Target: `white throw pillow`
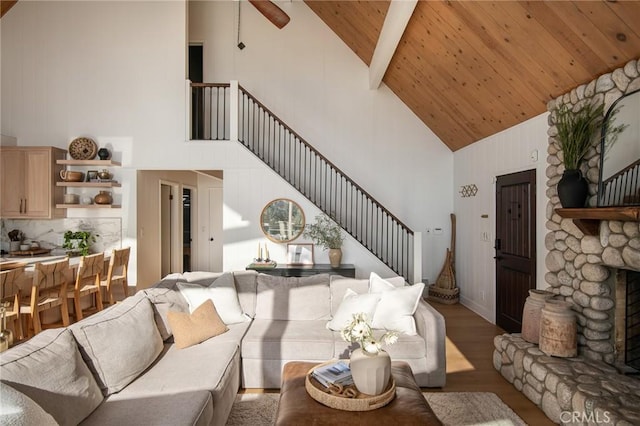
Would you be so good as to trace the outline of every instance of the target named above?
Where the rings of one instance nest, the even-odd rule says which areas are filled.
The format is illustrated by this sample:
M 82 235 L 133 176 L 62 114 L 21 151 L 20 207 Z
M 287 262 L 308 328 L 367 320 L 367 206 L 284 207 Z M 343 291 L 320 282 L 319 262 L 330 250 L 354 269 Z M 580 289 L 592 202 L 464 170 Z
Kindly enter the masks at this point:
M 414 317 L 413 316 L 416 310 L 424 289 L 424 283 L 420 283 L 409 286 L 402 287 L 398 287 L 378 277 L 370 280 L 370 293 L 380 295 L 380 300 L 376 307 L 372 322 L 372 328 L 379 329 L 394 330 L 409 335 L 417 335 Z
M 225 273 L 216 279 L 207 287 L 196 284 L 181 282 L 176 284 L 182 294 L 189 304 L 190 314 L 203 303 L 210 298 L 213 302 L 216 310 L 223 321 L 226 325 L 250 321 L 248 317 L 244 315 L 238 297 L 232 273 Z
M 374 293 L 371 290 L 372 286 L 378 288 L 386 288 L 387 286 L 391 286 L 391 288 L 401 288 L 405 286 L 405 281 L 404 277 L 398 276 L 384 279 L 374 272 L 371 272 L 369 279 L 369 292 Z M 377 292 L 381 291 L 374 291 Z
M 380 299 L 380 295 L 368 293 L 359 294 L 348 288 L 332 320 L 327 323 L 327 328 L 334 331 L 339 331 L 345 327 L 352 319 L 353 314 L 359 313 L 361 312 L 366 314 L 369 321 L 373 318 L 376 307 Z

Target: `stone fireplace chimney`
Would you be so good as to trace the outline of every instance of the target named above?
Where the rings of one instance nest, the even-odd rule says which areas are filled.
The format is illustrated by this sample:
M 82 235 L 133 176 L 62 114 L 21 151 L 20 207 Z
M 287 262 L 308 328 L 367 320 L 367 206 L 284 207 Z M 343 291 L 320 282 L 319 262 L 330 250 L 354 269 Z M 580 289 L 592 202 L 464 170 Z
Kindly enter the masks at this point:
M 640 271 L 640 223 L 633 221 L 601 221 L 597 235 L 587 235 L 570 219 L 561 217 L 555 210 L 561 207 L 556 188 L 564 170 L 558 143 L 555 138 L 557 130 L 550 116 L 549 140 L 547 164 L 547 194 L 546 227 L 548 231 L 545 240 L 545 246 L 549 251 L 545 260 L 547 272 L 545 278 L 552 292 L 562 296 L 573 304 L 578 320 L 578 343 L 579 355 L 594 360 L 601 360 L 613 365 L 618 362 L 617 354 L 620 350 L 619 329 L 620 319 L 616 320 L 616 313 L 625 312 L 617 305 L 616 278 L 618 270 Z M 640 62 L 633 60 L 620 68 L 572 91 L 550 102 L 547 107 L 550 112 L 563 104 L 573 107 L 582 102 L 604 103 L 606 109 L 616 100 L 625 94 L 640 89 Z M 589 206 L 596 206 L 600 158 L 600 146 L 598 140 L 587 154 L 581 168 L 583 174 L 589 182 Z

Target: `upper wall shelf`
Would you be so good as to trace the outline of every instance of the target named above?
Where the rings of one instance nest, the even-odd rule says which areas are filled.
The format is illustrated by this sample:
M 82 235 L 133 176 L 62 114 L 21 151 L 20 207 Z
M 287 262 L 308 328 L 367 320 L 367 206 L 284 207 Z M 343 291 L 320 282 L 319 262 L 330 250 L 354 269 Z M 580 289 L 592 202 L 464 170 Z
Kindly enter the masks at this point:
M 82 166 L 103 166 L 107 167 L 112 166 L 121 166 L 122 163 L 111 160 L 57 160 L 57 164 L 61 165 Z
M 628 221 L 640 221 L 640 207 L 599 207 L 595 208 L 559 208 L 554 211 L 563 218 L 573 219 L 574 224 L 586 235 L 599 235 L 599 229 L 600 221 L 605 220 Z

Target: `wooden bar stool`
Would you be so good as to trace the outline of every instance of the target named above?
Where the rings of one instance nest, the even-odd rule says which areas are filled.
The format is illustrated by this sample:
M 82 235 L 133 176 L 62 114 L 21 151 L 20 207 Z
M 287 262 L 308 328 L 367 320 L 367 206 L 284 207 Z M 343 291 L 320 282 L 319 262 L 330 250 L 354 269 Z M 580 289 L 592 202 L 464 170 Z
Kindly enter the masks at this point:
M 74 316 L 76 321 L 82 320 L 84 315 L 81 305 L 81 298 L 87 296 L 94 295 L 95 301 L 94 307 L 98 311 L 103 310 L 103 304 L 101 290 L 101 277 L 104 266 L 104 253 L 83 256 L 80 260 L 76 274 L 74 288 L 67 291 L 67 298 L 73 300 L 74 306 Z
M 24 272 L 24 266 L 10 270 L 0 272 L 0 303 L 4 304 L 6 309 L 5 316 L 8 324 L 10 321 L 13 323 L 14 341 L 24 338 L 22 331 L 22 325 L 20 319 L 20 308 L 21 290 L 18 283 Z
M 33 282 L 31 288 L 31 293 L 29 298 L 21 300 L 20 313 L 28 317 L 27 333 L 29 337 L 39 333 L 43 327 L 40 316 L 42 312 L 56 308 L 60 309 L 62 326 L 68 326 L 70 322 L 69 318 L 67 300 L 67 276 L 69 273 L 69 258 L 63 260 L 47 263 L 36 263 L 34 266 Z M 59 324 L 46 324 L 47 327 L 60 325 Z
M 115 300 L 113 294 L 113 285 L 121 284 L 124 292 L 124 298 L 128 297 L 128 280 L 127 276 L 128 270 L 128 265 L 130 254 L 130 246 L 122 249 L 114 249 L 111 255 L 108 269 L 106 279 L 101 282 L 101 285 L 106 288 L 107 296 L 109 300 L 108 304 L 114 304 Z

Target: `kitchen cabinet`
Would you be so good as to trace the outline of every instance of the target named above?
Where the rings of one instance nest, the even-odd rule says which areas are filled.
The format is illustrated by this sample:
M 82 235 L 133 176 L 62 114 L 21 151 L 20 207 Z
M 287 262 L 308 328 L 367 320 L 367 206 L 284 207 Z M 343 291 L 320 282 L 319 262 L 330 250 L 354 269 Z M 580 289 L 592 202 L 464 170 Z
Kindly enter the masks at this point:
M 66 211 L 56 207 L 56 202 L 62 200 L 64 190 L 55 186 L 56 177 L 63 168 L 55 162 L 66 157 L 66 150 L 53 147 L 11 147 L 0 147 L 0 217 L 5 218 L 58 218 L 66 216 Z
M 117 188 L 122 187 L 120 183 L 114 180 L 109 181 L 75 182 L 69 182 L 61 181 L 58 175 L 56 186 L 64 188 L 94 188 L 98 191 L 90 195 L 93 197 L 101 190 L 107 190 L 110 188 Z M 121 163 L 111 160 L 81 160 L 66 159 L 62 160 L 58 160 L 57 164 L 61 166 L 77 166 L 94 168 L 100 170 L 113 167 L 120 167 Z M 120 208 L 120 205 L 112 204 L 58 204 L 57 207 L 62 209 L 77 208 L 88 208 L 92 209 L 99 208 Z

